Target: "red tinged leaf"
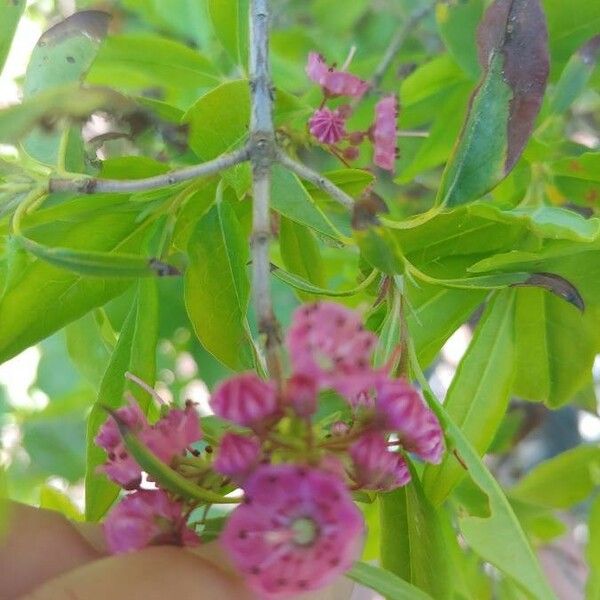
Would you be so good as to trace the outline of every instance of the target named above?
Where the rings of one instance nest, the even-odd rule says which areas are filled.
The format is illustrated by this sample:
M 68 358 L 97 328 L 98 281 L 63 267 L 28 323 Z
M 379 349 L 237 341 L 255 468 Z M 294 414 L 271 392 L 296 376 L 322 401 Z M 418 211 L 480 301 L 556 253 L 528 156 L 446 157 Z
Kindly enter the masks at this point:
M 546 21 L 539 0 L 496 0 L 486 12 L 477 32 L 479 61 L 484 71 L 481 81 L 472 96 L 467 117 L 458 141 L 445 170 L 438 197 L 438 204 L 453 206 L 476 200 L 493 188 L 511 171 L 520 156 L 530 136 L 544 96 L 549 70 Z
M 482 67 L 486 68 L 493 56 L 498 53 L 503 54 L 504 78 L 512 90 L 513 96 L 510 102 L 508 126 L 508 146 L 505 167 L 506 174 L 510 171 L 518 159 L 531 134 L 533 125 L 541 106 L 549 72 L 548 37 L 545 16 L 538 0 L 497 0 L 488 9 L 478 30 L 479 59 Z

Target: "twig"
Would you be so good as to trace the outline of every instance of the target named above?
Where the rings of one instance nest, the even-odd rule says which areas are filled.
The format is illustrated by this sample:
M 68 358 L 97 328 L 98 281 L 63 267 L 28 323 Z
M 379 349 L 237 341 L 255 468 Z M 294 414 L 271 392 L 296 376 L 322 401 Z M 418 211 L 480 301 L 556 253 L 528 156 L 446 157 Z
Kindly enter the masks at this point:
M 354 203 L 353 198 L 346 193 L 327 178 L 318 172 L 295 160 L 279 149 L 277 151 L 277 160 L 285 167 L 303 179 L 312 183 L 330 196 L 334 200 L 343 206 L 347 209 L 352 210 Z
M 271 234 L 270 211 L 271 176 L 272 165 L 275 161 L 275 131 L 273 119 L 273 91 L 270 74 L 269 61 L 269 0 L 250 0 L 250 84 L 251 92 L 250 157 L 253 173 L 253 207 L 252 250 L 253 288 L 254 303 L 258 321 L 259 331 L 266 336 L 266 356 L 269 373 L 275 380 L 280 381 L 281 371 L 279 356 L 280 337 L 279 328 L 273 309 L 270 291 L 270 274 L 269 243 Z
M 429 14 L 434 7 L 433 3 L 414 12 L 396 33 L 390 42 L 381 61 L 369 81 L 370 86 L 369 88 L 370 92 L 376 92 L 378 89 L 387 71 L 404 44 L 406 40 L 419 22 Z
M 137 192 L 171 186 L 178 183 L 201 177 L 215 174 L 249 159 L 250 153 L 249 144 L 231 153 L 222 155 L 210 161 L 172 171 L 162 175 L 136 180 L 121 180 L 99 179 L 91 177 L 67 179 L 50 179 L 48 186 L 48 192 L 74 192 L 82 194 L 111 193 L 122 193 Z

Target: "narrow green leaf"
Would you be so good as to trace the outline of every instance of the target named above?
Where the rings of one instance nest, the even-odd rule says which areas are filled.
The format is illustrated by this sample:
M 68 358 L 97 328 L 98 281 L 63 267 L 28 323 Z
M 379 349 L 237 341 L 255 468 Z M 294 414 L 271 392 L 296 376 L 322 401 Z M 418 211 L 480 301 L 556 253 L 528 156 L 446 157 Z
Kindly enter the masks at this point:
M 190 239 L 188 250 L 190 263 L 185 274 L 185 300 L 187 311 L 197 336 L 203 346 L 224 364 L 237 370 L 253 367 L 253 351 L 246 317 L 250 291 L 246 268 L 248 257 L 248 244 L 243 231 L 231 206 L 226 202 L 218 202 L 199 221 Z
M 92 409 L 87 424 L 87 461 L 85 482 L 86 498 L 86 520 L 99 521 L 117 497 L 120 489 L 103 475 L 98 473 L 97 469 L 106 459 L 106 453 L 93 442 L 101 426 L 109 417 L 105 408 L 116 409 L 124 404 L 124 396 L 126 392 L 131 393 L 146 413 L 150 403 L 150 396 L 133 383 L 125 378 L 125 373 L 130 372 L 152 385 L 154 383 L 156 366 L 156 348 L 158 337 L 158 302 L 155 279 L 146 279 L 140 281 L 131 309 L 124 323 L 116 346 L 101 383 L 97 400 Z
M 537 600 L 556 600 L 556 596 L 546 580 L 536 557 L 524 532 L 512 508 L 500 486 L 483 463 L 476 450 L 433 395 L 428 387 L 424 387 L 424 392 L 444 420 L 446 432 L 452 439 L 457 451 L 467 467 L 468 473 L 472 480 L 489 497 L 490 516 L 485 518 L 463 514 L 459 515 L 459 526 L 467 544 L 481 557 L 495 566 L 515 581 Z M 427 384 L 422 377 L 421 382 Z
M 586 557 L 590 569 L 586 586 L 586 600 L 600 600 L 600 495 L 595 498 L 590 510 L 588 524 L 588 541 L 586 551 Z
M 428 594 L 397 576 L 390 572 L 363 562 L 357 562 L 346 574 L 347 577 L 363 585 L 372 589 L 383 596 L 388 600 L 434 600 Z
M 412 469 L 412 481 L 407 485 L 394 491 L 379 495 L 381 522 L 380 534 L 381 566 L 430 594 L 434 598 L 441 600 L 452 597 L 453 591 L 452 575 L 444 536 L 441 523 L 441 515 L 427 500 L 415 471 Z
M 17 26 L 24 11 L 26 6 L 26 0 L 14 0 L 4 2 L 0 4 L 0 75 L 2 72 L 5 61 L 9 52 Z
M 321 256 L 320 249 L 315 234 L 306 227 L 282 216 L 279 225 L 279 247 L 284 266 L 290 273 L 299 277 L 313 285 L 323 288 L 325 283 L 323 260 Z M 312 298 L 309 291 L 303 298 L 307 300 Z
M 591 77 L 597 61 L 600 50 L 600 35 L 597 35 L 582 46 L 569 60 L 562 73 L 553 91 L 549 105 L 549 114 L 559 114 L 564 113 L 585 89 Z
M 317 286 L 272 264 L 272 272 L 275 277 L 299 290 L 315 296 L 342 297 L 354 296 L 362 291 L 375 280 L 376 272 L 372 272 L 369 277 L 365 278 L 361 284 L 349 290 L 333 290 Z
M 227 499 L 216 493 L 199 487 L 181 475 L 168 465 L 164 463 L 145 446 L 128 428 L 126 424 L 113 414 L 118 426 L 126 447 L 143 471 L 147 472 L 160 487 L 189 500 L 194 500 L 212 504 L 239 503 L 239 499 L 231 498 Z
M 558 509 L 567 509 L 585 500 L 600 484 L 600 447 L 595 445 L 583 445 L 562 453 L 555 457 L 541 463 L 523 477 L 510 491 L 510 496 L 521 501 L 544 507 Z
M 548 72 L 547 34 L 544 14 L 538 0 L 495 0 L 488 9 L 478 30 L 479 61 L 484 71 L 482 81 L 472 97 L 469 112 L 456 148 L 446 167 L 438 195 L 438 203 L 450 206 L 466 203 L 479 198 L 503 179 L 516 163 L 530 135 L 543 98 Z
M 247 52 L 248 44 L 249 0 L 208 0 L 208 9 L 216 34 L 224 48 L 230 56 L 234 63 L 240 65 L 245 69 L 247 68 L 248 56 Z
M 499 293 L 488 306 L 479 323 L 473 339 L 456 372 L 445 401 L 445 408 L 452 419 L 461 429 L 462 434 L 479 454 L 483 455 L 492 442 L 506 411 L 510 394 L 514 371 L 514 338 L 513 329 L 515 292 L 507 290 Z M 454 456 L 447 454 L 440 466 L 426 466 L 423 477 L 423 485 L 428 496 L 435 505 L 441 504 L 466 473 Z

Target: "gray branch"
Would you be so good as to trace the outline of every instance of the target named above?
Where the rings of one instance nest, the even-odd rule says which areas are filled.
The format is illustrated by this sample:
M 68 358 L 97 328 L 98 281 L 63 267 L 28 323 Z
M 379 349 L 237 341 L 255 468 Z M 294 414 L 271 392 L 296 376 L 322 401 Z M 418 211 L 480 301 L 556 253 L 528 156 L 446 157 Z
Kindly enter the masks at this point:
M 271 172 L 276 150 L 275 131 L 273 119 L 273 90 L 270 73 L 269 54 L 269 0 L 250 0 L 250 78 L 251 98 L 250 157 L 253 173 L 253 216 L 252 239 L 253 298 L 260 332 L 266 336 L 267 365 L 270 375 L 277 380 L 281 377 L 279 354 L 280 339 L 279 328 L 273 309 L 270 291 L 270 272 L 269 245 L 271 234 L 270 212 Z
M 277 159 L 282 165 L 302 179 L 313 184 L 325 192 L 334 200 L 348 210 L 352 210 L 355 200 L 327 178 L 318 172 L 295 160 L 278 148 L 277 153 Z
M 244 147 L 230 154 L 224 154 L 210 161 L 172 171 L 162 175 L 135 180 L 113 180 L 88 177 L 73 179 L 50 179 L 48 186 L 48 192 L 74 192 L 82 194 L 113 193 L 132 193 L 171 186 L 181 182 L 215 174 L 249 159 L 250 153 L 249 144 Z

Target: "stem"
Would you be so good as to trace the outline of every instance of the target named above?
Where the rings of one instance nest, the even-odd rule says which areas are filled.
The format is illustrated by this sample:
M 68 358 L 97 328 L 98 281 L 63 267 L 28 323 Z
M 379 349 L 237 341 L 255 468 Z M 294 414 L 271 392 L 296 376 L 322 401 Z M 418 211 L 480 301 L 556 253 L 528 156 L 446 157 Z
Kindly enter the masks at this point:
M 346 193 L 327 178 L 318 172 L 295 160 L 281 150 L 277 150 L 277 160 L 285 167 L 303 179 L 310 182 L 330 196 L 334 200 L 340 204 L 346 209 L 351 210 L 354 206 L 354 199 Z
M 431 4 L 416 11 L 411 15 L 405 23 L 396 33 L 390 42 L 381 61 L 375 71 L 369 82 L 369 92 L 376 92 L 379 88 L 383 78 L 407 39 L 420 21 L 428 15 L 434 7 L 435 4 Z
M 210 161 L 172 171 L 163 175 L 134 180 L 113 180 L 92 178 L 88 177 L 68 179 L 50 179 L 48 186 L 48 192 L 74 192 L 82 194 L 111 193 L 130 193 L 166 187 L 182 182 L 205 176 L 212 175 L 238 164 L 248 160 L 250 152 L 249 145 L 228 154 L 224 154 Z
M 250 153 L 253 175 L 253 199 L 252 258 L 254 303 L 258 321 L 259 332 L 265 335 L 267 366 L 270 374 L 276 381 L 281 381 L 281 367 L 278 354 L 280 343 L 279 327 L 273 309 L 270 292 L 270 272 L 269 245 L 271 233 L 270 214 L 271 173 L 272 165 L 275 160 L 275 131 L 273 119 L 273 91 L 269 67 L 269 0 L 250 0 L 250 86 L 251 94 Z

